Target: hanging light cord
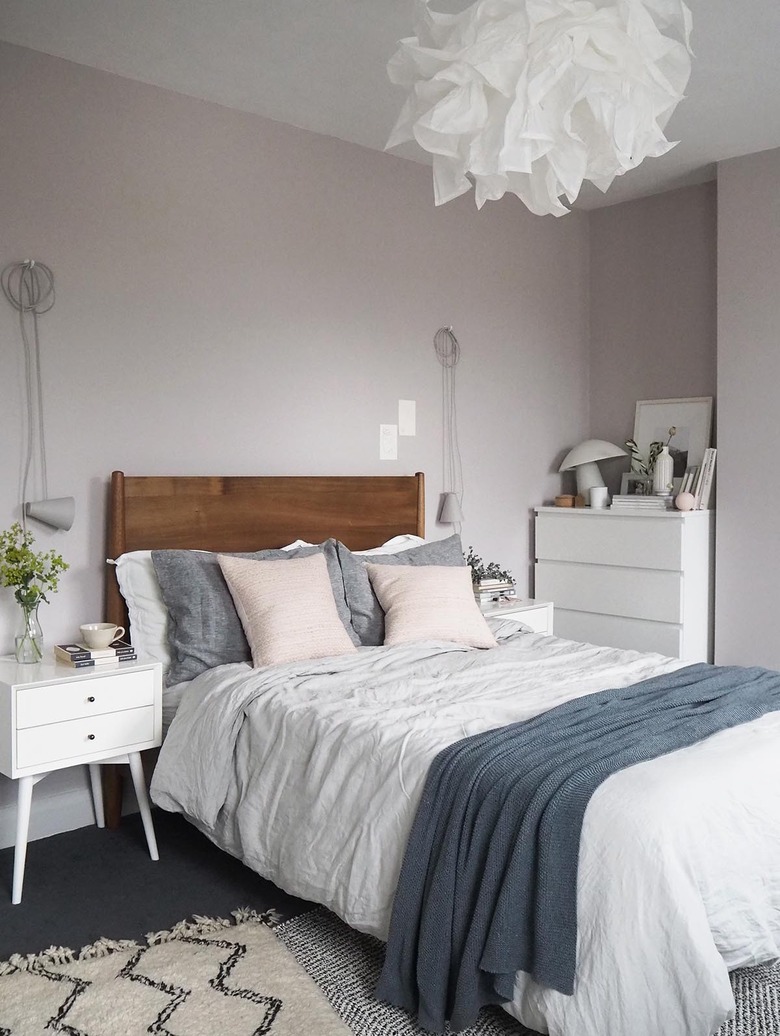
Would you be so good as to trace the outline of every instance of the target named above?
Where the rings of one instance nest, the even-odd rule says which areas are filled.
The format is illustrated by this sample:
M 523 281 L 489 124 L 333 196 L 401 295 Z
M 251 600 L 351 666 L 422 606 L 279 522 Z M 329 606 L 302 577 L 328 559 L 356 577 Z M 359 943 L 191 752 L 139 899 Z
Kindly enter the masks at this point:
M 40 474 L 44 499 L 48 497 L 48 484 L 46 460 L 43 400 L 38 323 L 38 316 L 47 312 L 53 307 L 55 300 L 54 278 L 51 270 L 44 264 L 34 260 L 10 263 L 0 272 L 0 283 L 4 295 L 13 308 L 18 311 L 21 336 L 24 350 L 25 376 L 27 404 L 27 441 L 21 488 L 22 520 L 24 525 L 27 497 L 27 490 L 33 458 L 37 415 L 37 433 L 40 458 Z
M 442 367 L 442 395 L 443 433 L 442 454 L 444 489 L 455 493 L 461 506 L 463 493 L 462 462 L 457 429 L 457 408 L 455 386 L 456 367 L 460 359 L 460 346 L 451 326 L 438 329 L 434 337 L 434 347 L 437 358 Z

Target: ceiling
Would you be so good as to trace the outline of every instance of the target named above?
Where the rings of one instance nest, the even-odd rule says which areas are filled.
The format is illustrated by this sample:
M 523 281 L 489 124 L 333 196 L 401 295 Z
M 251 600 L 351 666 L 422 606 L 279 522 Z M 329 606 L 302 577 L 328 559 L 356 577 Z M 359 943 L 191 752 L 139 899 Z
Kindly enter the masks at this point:
M 0 39 L 84 64 L 379 150 L 383 147 L 405 95 L 386 78 L 385 65 L 400 38 L 412 33 L 413 0 L 1 0 L 0 5 Z M 664 157 L 650 160 L 615 182 L 605 196 L 590 186 L 582 192 L 577 207 L 591 208 L 713 178 L 716 161 L 780 146 L 780 3 L 776 0 L 687 0 L 693 12 L 693 69 L 686 99 L 679 106 L 667 128 L 667 135 L 682 142 Z M 435 10 L 464 10 L 469 0 L 432 0 Z M 396 152 L 426 162 L 426 156 L 412 144 Z

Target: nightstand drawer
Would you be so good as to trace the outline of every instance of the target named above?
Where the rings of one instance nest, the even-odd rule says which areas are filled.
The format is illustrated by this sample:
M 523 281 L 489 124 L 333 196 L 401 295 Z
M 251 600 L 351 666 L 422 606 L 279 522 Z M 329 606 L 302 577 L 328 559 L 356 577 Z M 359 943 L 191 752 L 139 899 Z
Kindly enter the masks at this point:
M 19 769 L 55 765 L 65 760 L 100 753 L 118 752 L 153 740 L 155 732 L 154 707 L 150 706 L 99 715 L 91 718 L 78 719 L 17 730 L 17 753 L 16 764 Z
M 47 725 L 75 719 L 148 706 L 154 704 L 155 674 L 152 670 L 119 672 L 115 670 L 111 675 L 56 684 L 44 685 L 18 689 L 16 696 L 16 723 L 17 729 Z
M 530 628 L 533 632 L 547 634 L 551 634 L 550 623 L 550 610 L 546 604 L 537 608 L 526 609 L 522 611 L 507 615 L 508 618 L 512 618 L 516 621 L 522 623 Z
M 485 618 L 496 619 L 509 619 L 523 624 L 536 633 L 552 635 L 553 629 L 553 604 L 548 601 L 521 600 L 502 603 L 494 603 L 480 609 Z

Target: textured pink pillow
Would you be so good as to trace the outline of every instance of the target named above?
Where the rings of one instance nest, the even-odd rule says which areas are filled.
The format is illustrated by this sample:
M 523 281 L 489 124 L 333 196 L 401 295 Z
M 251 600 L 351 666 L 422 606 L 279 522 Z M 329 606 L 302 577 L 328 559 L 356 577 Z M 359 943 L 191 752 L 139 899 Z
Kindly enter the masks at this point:
M 324 555 L 317 554 L 307 557 L 288 560 L 254 560 L 219 555 L 218 560 L 234 602 L 251 650 L 254 667 L 352 653 L 357 650 L 338 615 Z
M 486 648 L 496 646 L 496 641 L 474 598 L 470 570 L 467 566 L 386 566 L 367 563 L 366 568 L 374 591 L 385 614 L 385 646 L 425 640 L 446 640 L 473 647 Z

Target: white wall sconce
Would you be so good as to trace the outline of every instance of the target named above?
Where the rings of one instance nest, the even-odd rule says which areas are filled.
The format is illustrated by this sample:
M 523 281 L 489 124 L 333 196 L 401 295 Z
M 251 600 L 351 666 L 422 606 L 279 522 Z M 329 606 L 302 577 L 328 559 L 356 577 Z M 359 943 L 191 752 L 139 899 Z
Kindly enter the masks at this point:
M 75 516 L 75 499 L 71 497 L 60 497 L 25 503 L 25 515 L 55 529 L 67 531 L 72 527 Z
M 19 314 L 19 323 L 24 353 L 26 394 L 26 438 L 21 491 L 22 522 L 31 517 L 52 528 L 66 531 L 71 528 L 75 515 L 75 499 L 71 497 L 49 498 L 48 491 L 45 439 L 45 429 L 38 317 L 50 310 L 55 303 L 54 275 L 46 265 L 35 260 L 9 263 L 0 273 L 0 286 L 8 302 Z M 27 500 L 28 487 L 37 445 L 38 472 L 43 499 L 32 501 Z
M 440 506 L 437 521 L 441 523 L 458 524 L 463 522 L 463 514 L 460 502 L 455 492 L 443 492 L 441 496 Z

